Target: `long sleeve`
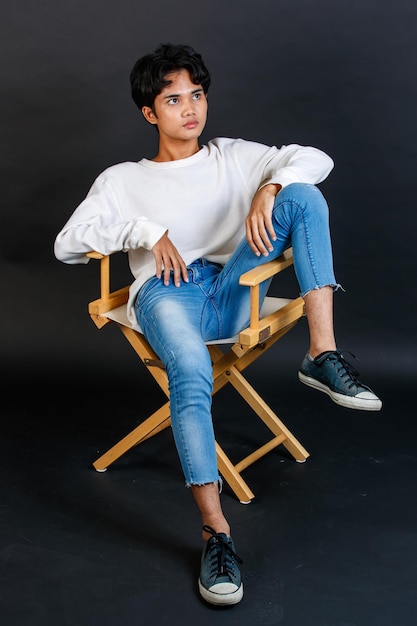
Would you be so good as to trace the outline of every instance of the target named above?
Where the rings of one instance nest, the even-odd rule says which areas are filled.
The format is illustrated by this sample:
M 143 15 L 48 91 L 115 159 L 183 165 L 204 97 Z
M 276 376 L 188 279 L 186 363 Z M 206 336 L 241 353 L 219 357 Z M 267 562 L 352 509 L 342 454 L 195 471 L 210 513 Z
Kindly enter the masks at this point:
M 318 184 L 325 180 L 334 167 L 334 163 L 331 157 L 318 148 L 296 144 L 284 145 L 279 148 L 241 139 L 231 140 L 221 138 L 214 140 L 217 148 L 224 156 L 224 160 L 230 165 L 232 163 L 236 172 L 240 172 L 243 180 L 247 181 L 248 187 L 257 189 L 269 183 L 279 184 L 283 187 L 296 182 Z
M 273 158 L 270 163 L 266 168 L 267 179 L 261 186 L 268 183 L 279 183 L 284 187 L 294 182 L 300 182 L 314 184 L 318 184 L 325 180 L 334 167 L 334 163 L 330 156 L 317 148 L 293 144 L 291 145 L 282 147 L 277 154 L 278 158 Z
M 94 250 L 106 255 L 118 251 L 127 251 L 141 247 L 150 250 L 168 228 L 149 220 L 146 216 L 129 215 L 120 210 L 120 204 L 123 200 L 123 189 L 115 190 L 113 181 L 109 171 L 105 171 L 96 179 L 84 201 L 77 208 L 57 236 L 54 245 L 54 252 L 57 259 L 69 264 L 86 263 L 90 260 L 85 254 Z M 124 164 L 126 170 L 133 164 Z M 121 166 L 115 166 L 112 170 L 121 169 Z

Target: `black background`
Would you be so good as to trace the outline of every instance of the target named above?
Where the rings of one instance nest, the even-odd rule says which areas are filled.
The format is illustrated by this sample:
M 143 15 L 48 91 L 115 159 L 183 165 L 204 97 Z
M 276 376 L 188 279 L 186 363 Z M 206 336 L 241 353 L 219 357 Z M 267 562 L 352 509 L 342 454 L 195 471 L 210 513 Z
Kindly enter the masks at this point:
M 73 1 L 67 2 L 18 0 L 3 7 L 0 23 L 1 69 L 1 196 L 0 239 L 2 299 L 1 344 L 4 364 L 53 367 L 55 374 L 73 358 L 80 362 L 107 350 L 110 342 L 95 332 L 86 314 L 86 303 L 97 296 L 97 266 L 66 267 L 53 257 L 53 240 L 100 171 L 114 163 L 154 155 L 157 135 L 141 118 L 130 97 L 128 75 L 135 60 L 163 41 L 189 43 L 201 52 L 212 74 L 208 123 L 202 140 L 218 135 L 237 136 L 277 145 L 296 143 L 318 146 L 334 157 L 335 170 L 321 187 L 329 202 L 337 278 L 346 290 L 335 297 L 336 331 L 340 347 L 354 351 L 368 371 L 393 370 L 401 375 L 415 374 L 416 307 L 415 236 L 416 97 L 417 7 L 411 0 L 343 0 L 225 1 L 197 2 Z M 126 362 L 115 343 L 113 356 L 122 368 Z
M 1 425 L 0 450 L 0 621 L 6 626 L 119 626 L 123 624 L 171 624 L 185 618 L 186 623 L 339 626 L 415 625 L 416 504 L 415 499 L 416 270 L 415 240 L 417 3 L 413 0 L 212 0 L 208 1 L 12 0 L 0 8 L 0 267 Z M 68 267 L 53 257 L 53 240 L 99 173 L 110 164 L 155 155 L 157 134 L 144 121 L 130 98 L 129 73 L 136 59 L 165 41 L 191 44 L 202 54 L 212 74 L 205 141 L 216 135 L 237 136 L 277 145 L 296 143 L 318 146 L 334 157 L 335 169 L 321 187 L 329 201 L 336 274 L 346 291 L 335 294 L 335 326 L 339 346 L 358 355 L 361 378 L 383 398 L 383 411 L 371 415 L 342 408 L 297 382 L 297 369 L 307 347 L 307 326 L 302 322 L 252 367 L 251 382 L 312 454 L 307 463 L 298 464 L 279 454 L 270 454 L 245 473 L 257 496 L 251 506 L 243 507 L 225 489 L 223 505 L 244 563 L 245 597 L 241 605 L 223 614 L 200 602 L 196 585 L 201 548 L 200 519 L 183 480 L 170 432 L 151 439 L 103 475 L 92 470 L 91 462 L 158 406 L 162 395 L 116 327 L 98 331 L 87 314 L 87 302 L 98 297 L 98 263 Z M 252 436 L 251 413 L 226 394 L 215 406 L 216 428 L 222 444 L 239 453 Z M 292 295 L 295 285 L 291 274 L 272 285 L 281 296 Z M 121 254 L 115 260 L 116 282 L 130 280 Z

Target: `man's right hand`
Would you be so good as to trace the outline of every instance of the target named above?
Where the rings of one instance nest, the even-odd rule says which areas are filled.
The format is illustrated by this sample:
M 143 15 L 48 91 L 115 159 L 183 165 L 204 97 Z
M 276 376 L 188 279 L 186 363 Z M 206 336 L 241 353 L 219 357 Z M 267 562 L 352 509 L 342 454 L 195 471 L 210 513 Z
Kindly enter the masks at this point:
M 173 272 L 173 279 L 176 287 L 180 287 L 181 281 L 181 277 L 186 282 L 188 282 L 188 272 L 184 261 L 176 248 L 168 236 L 168 230 L 152 248 L 152 252 L 155 258 L 156 270 L 156 274 L 157 278 L 163 278 L 164 285 L 169 285 L 171 269 Z

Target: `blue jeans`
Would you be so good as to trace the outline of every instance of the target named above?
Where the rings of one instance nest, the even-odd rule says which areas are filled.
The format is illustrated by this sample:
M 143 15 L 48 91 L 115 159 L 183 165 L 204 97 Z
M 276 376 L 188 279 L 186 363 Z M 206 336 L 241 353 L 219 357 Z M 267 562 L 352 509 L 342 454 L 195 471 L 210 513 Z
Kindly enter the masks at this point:
M 196 260 L 188 266 L 189 283 L 182 282 L 179 288 L 172 283 L 166 287 L 160 278 L 152 277 L 140 288 L 135 305 L 136 316 L 145 336 L 166 367 L 169 384 L 171 420 L 174 438 L 187 486 L 219 481 L 211 410 L 212 396 L 212 364 L 205 341 L 232 337 L 249 324 L 249 288 L 238 284 L 240 275 L 252 268 L 280 256 L 288 247 L 293 246 L 294 268 L 302 297 L 311 290 L 327 286 L 337 287 L 334 275 L 327 203 L 318 188 L 308 184 L 294 183 L 281 190 L 276 198 L 273 211 L 273 222 L 277 239 L 273 243 L 274 249 L 267 257 L 255 255 L 244 238 L 224 266 L 212 263 L 203 258 Z M 269 283 L 261 287 L 261 301 L 266 294 Z

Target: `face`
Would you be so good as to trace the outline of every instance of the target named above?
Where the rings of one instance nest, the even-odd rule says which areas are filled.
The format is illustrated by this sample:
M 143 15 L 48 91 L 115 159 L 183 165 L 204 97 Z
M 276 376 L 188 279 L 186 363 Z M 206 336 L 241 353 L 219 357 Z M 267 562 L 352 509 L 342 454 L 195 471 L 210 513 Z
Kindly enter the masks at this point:
M 187 70 L 183 70 L 166 75 L 166 79 L 172 82 L 154 99 L 154 113 L 150 107 L 143 107 L 142 112 L 147 121 L 158 126 L 160 142 L 191 141 L 196 141 L 203 131 L 206 122 L 208 105 L 206 96 L 201 86 L 193 83 Z

